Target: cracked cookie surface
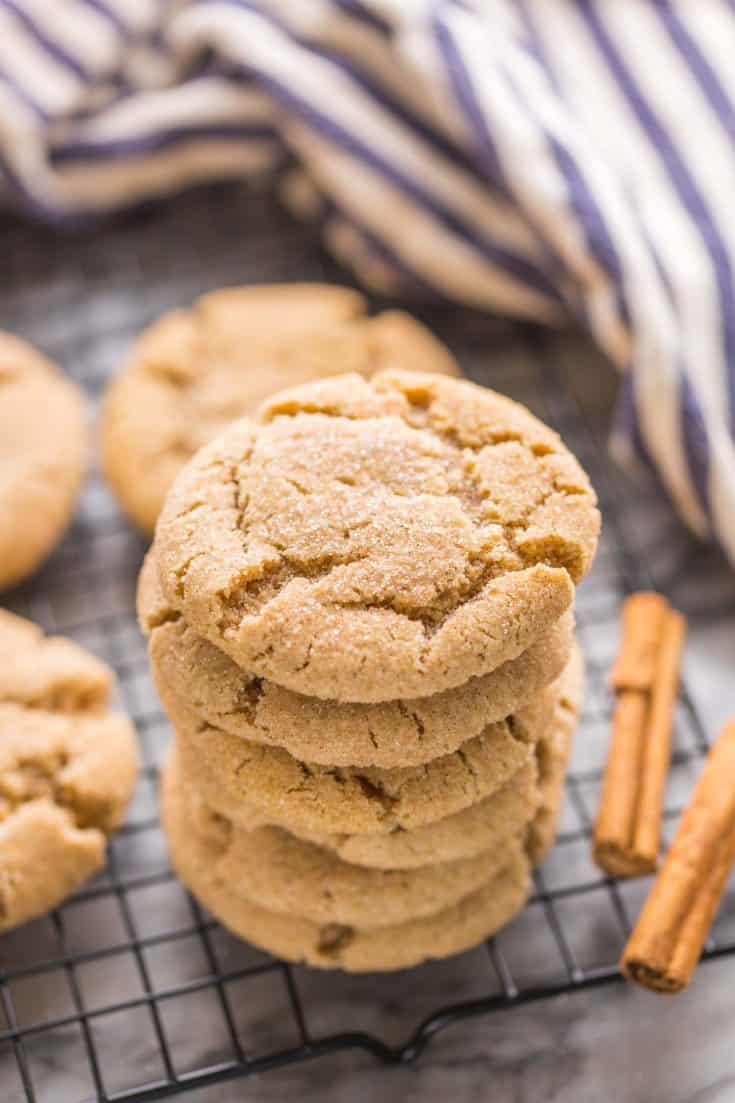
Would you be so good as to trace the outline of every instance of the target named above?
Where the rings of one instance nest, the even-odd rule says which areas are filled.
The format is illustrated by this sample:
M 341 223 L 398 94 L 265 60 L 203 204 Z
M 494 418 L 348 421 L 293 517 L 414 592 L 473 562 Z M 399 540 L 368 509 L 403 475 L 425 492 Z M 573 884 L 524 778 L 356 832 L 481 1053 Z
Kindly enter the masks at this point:
M 235 820 L 237 806 L 244 804 L 262 814 L 263 821 L 283 827 L 305 838 L 328 834 L 386 834 L 398 828 L 409 830 L 449 816 L 496 793 L 533 755 L 535 741 L 540 737 L 553 712 L 555 701 L 553 685 L 542 691 L 546 706 L 534 705 L 533 728 L 525 719 L 523 710 L 491 726 L 453 752 L 419 766 L 384 769 L 376 767 L 331 767 L 298 761 L 285 750 L 253 743 L 209 726 L 169 694 L 164 684 L 158 683 L 159 695 L 176 731 L 178 750 L 188 776 L 194 777 L 206 801 Z
M 0 931 L 12 927 L 55 906 L 104 863 L 106 838 L 121 822 L 136 781 L 138 766 L 137 746 L 134 731 L 127 717 L 107 710 L 112 678 L 110 670 L 69 640 L 45 638 L 35 625 L 2 611 L 0 615 L 0 651 L 11 660 L 0 678 Z M 11 682 L 14 666 L 18 679 L 15 693 Z
M 238 887 L 218 874 L 218 863 L 224 850 L 222 821 L 218 816 L 208 825 L 200 820 L 194 829 L 174 776 L 165 769 L 162 781 L 162 819 L 174 868 L 183 882 L 221 922 L 236 934 L 278 956 L 322 968 L 361 972 L 406 968 L 426 960 L 442 958 L 474 946 L 509 921 L 522 906 L 529 892 L 529 865 L 522 850 L 510 855 L 507 867 L 457 903 L 428 916 L 372 929 L 337 923 L 317 923 L 295 915 L 280 914 L 248 901 L 238 893 Z
M 532 755 L 520 769 L 493 795 L 454 814 L 413 829 L 396 828 L 387 833 L 373 834 L 329 834 L 300 831 L 297 836 L 328 849 L 346 862 L 372 869 L 397 869 L 410 870 L 440 862 L 452 862 L 473 857 L 507 846 L 513 839 L 522 835 L 540 808 L 541 794 L 539 790 L 536 757 Z M 207 771 L 203 773 L 200 763 L 198 775 L 188 774 L 179 756 L 178 771 L 184 787 L 206 793 L 210 809 L 246 830 L 269 825 L 271 816 L 243 801 L 228 800 Z
M 347 862 L 379 869 L 411 869 L 437 862 L 450 862 L 471 857 L 508 845 L 508 841 L 527 832 L 527 850 L 536 863 L 542 861 L 554 840 L 568 755 L 581 704 L 583 671 L 580 650 L 576 643 L 569 663 L 551 689 L 554 695 L 553 714 L 548 708 L 529 710 L 531 721 L 544 725 L 530 758 L 492 795 L 442 818 L 408 829 L 398 827 L 384 833 L 351 833 L 333 834 L 295 830 L 292 820 L 290 830 L 304 838 L 329 849 Z M 177 766 L 186 786 L 205 794 L 209 807 L 245 829 L 285 822 L 283 805 L 269 812 L 252 804 L 246 797 L 234 798 L 201 759 L 194 756 L 188 773 L 181 759 Z
M 182 776 L 174 753 L 167 767 L 175 776 L 195 831 L 203 816 L 222 829 L 222 852 L 212 873 L 224 883 L 232 885 L 244 900 L 280 914 L 296 915 L 320 924 L 337 923 L 373 929 L 437 913 L 482 887 L 491 877 L 502 871 L 523 844 L 523 826 L 504 841 L 504 846 L 454 861 L 433 861 L 420 867 L 399 869 L 370 868 L 345 861 L 328 848 L 301 839 L 281 828 L 268 826 L 245 828 L 208 809 L 195 786 L 182 785 Z
M 88 459 L 88 435 L 84 394 L 57 367 L 29 344 L 6 333 L 0 332 L 0 589 L 8 588 L 32 573 L 50 553 L 70 521 Z
M 247 676 L 224 652 L 195 633 L 167 604 L 161 595 L 153 556 L 149 554 L 141 573 L 138 596 L 139 619 L 149 639 L 149 655 L 157 677 L 179 699 L 208 724 L 251 741 L 281 747 L 302 761 L 332 766 L 379 766 L 385 768 L 420 764 L 452 751 L 491 724 L 515 712 L 560 674 L 570 655 L 574 620 L 568 612 L 519 657 L 459 687 L 429 697 L 377 703 L 373 705 L 340 703 L 300 695 L 261 678 Z
M 0 703 L 10 702 L 30 708 L 44 709 L 53 712 L 82 712 L 104 708 L 109 698 L 113 682 L 112 673 L 108 666 L 73 641 L 62 636 L 47 636 L 32 622 L 0 608 Z
M 587 571 L 596 545 L 599 517 L 590 483 L 559 437 L 516 403 L 474 384 L 423 374 L 384 371 L 369 382 L 357 376 L 343 376 L 284 392 L 263 406 L 257 423 L 238 421 L 198 454 L 175 481 L 158 522 L 155 545 L 159 580 L 166 601 L 199 634 L 228 654 L 242 669 L 302 694 L 340 701 L 369 703 L 434 694 L 460 685 L 519 656 L 571 606 L 574 585 Z
M 166 494 L 180 468 L 203 445 L 215 437 L 232 420 L 254 412 L 261 401 L 278 390 L 325 376 L 352 370 L 367 377 L 384 368 L 397 366 L 458 375 L 458 367 L 448 351 L 424 326 L 404 312 L 390 311 L 368 318 L 365 299 L 352 289 L 320 284 L 293 284 L 227 288 L 204 295 L 190 309 L 168 312 L 139 337 L 124 368 L 108 388 L 103 411 L 102 444 L 104 470 L 122 505 L 141 530 L 152 532 Z

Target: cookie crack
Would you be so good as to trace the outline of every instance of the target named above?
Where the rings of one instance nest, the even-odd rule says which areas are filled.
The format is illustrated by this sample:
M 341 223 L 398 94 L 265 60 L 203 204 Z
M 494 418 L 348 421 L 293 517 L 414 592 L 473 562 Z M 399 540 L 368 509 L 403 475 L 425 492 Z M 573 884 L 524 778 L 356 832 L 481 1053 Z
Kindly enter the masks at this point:
M 404 701 L 398 700 L 396 703 L 399 713 L 414 727 L 419 743 L 425 734 L 425 726 L 417 711 L 408 709 Z
M 291 476 L 284 476 L 284 481 L 289 485 L 295 489 L 300 496 L 307 497 L 312 493 L 309 488 L 300 483 L 296 479 Z
M 176 624 L 182 620 L 182 613 L 170 607 L 166 607 L 157 612 L 146 613 L 145 622 L 145 626 L 149 634 L 159 628 L 169 624 Z
M 177 600 L 183 600 L 187 577 L 193 565 L 197 560 L 207 557 L 208 552 L 204 550 L 199 550 L 191 553 L 182 563 L 177 565 L 173 572 L 173 587 Z
M 243 756 L 235 766 L 234 770 L 234 774 L 237 778 L 241 774 L 244 769 L 252 763 L 253 759 L 251 756 Z
M 510 714 L 503 722 L 507 732 L 515 742 L 527 745 L 531 741 L 531 734 L 526 726 L 517 714 Z
M 433 607 L 424 606 L 419 608 L 408 607 L 400 603 L 399 595 L 383 598 L 370 599 L 366 598 L 351 599 L 347 596 L 333 599 L 341 608 L 383 609 L 388 610 L 407 620 L 421 624 L 427 643 L 440 631 L 455 614 L 459 608 L 480 597 L 485 587 L 497 577 L 498 571 L 496 564 L 487 564 L 465 585 L 446 590 L 436 596 Z M 451 596 L 452 601 L 446 600 Z
M 280 563 L 265 570 L 259 577 L 248 581 L 232 594 L 219 593 L 219 599 L 222 604 L 222 611 L 218 620 L 218 627 L 223 631 L 237 627 L 245 617 L 262 613 L 271 601 L 278 597 L 289 582 L 300 579 L 316 582 L 326 579 L 336 568 L 353 565 L 367 558 L 367 554 L 348 553 L 343 556 L 336 553 L 325 554 L 313 560 L 301 559 L 279 548 Z
M 12 690 L 5 692 L 0 700 L 0 705 L 12 705 L 33 713 L 50 712 L 59 712 L 66 715 L 71 713 L 86 714 L 94 714 L 99 712 L 105 700 L 96 689 L 80 690 L 74 683 L 66 684 L 62 681 L 54 685 L 47 685 L 33 698 L 25 697 Z
M 463 747 L 459 747 L 457 750 L 457 754 L 458 758 L 462 763 L 466 771 L 475 783 L 478 778 L 477 770 Z
M 380 811 L 379 819 L 383 819 L 392 814 L 398 798 L 395 797 L 386 792 L 379 784 L 361 774 L 355 774 L 353 776 L 360 789 L 362 794 L 370 803 L 379 807 Z
M 415 723 L 419 741 L 421 741 L 425 733 L 425 726 L 420 716 L 416 711 L 412 711 L 411 715 Z
M 432 400 L 423 391 L 404 396 L 414 412 L 399 412 L 398 416 L 408 428 L 430 433 L 463 462 L 458 466 L 446 457 L 446 474 L 449 485 L 444 493 L 405 494 L 395 488 L 384 488 L 388 496 L 454 498 L 475 531 L 490 524 L 497 524 L 499 539 L 477 578 L 469 577 L 466 585 L 453 585 L 421 607 L 406 606 L 397 593 L 377 600 L 360 596 L 331 599 L 344 608 L 389 609 L 398 616 L 421 623 L 426 637 L 436 633 L 460 606 L 476 597 L 490 579 L 538 564 L 565 569 L 574 577 L 581 573 L 584 557 L 584 539 L 541 532 L 536 536 L 524 539 L 538 512 L 543 510 L 553 496 L 589 496 L 582 472 L 578 486 L 567 475 L 548 472 L 553 483 L 514 520 L 492 519 L 482 513 L 483 503 L 493 503 L 491 491 L 478 485 L 470 469 L 470 458 L 504 444 L 515 443 L 537 458 L 563 453 L 551 442 L 528 442 L 518 430 L 496 430 L 481 445 L 464 438 L 458 430 L 432 416 Z M 237 629 L 245 617 L 260 615 L 293 579 L 322 582 L 334 571 L 370 558 L 371 552 L 346 551 L 306 557 L 294 555 L 287 546 L 270 543 L 276 563 L 262 565 L 258 577 L 240 583 L 234 576 L 230 588 L 223 588 L 217 596 L 222 608 L 216 626 L 223 633 Z M 239 473 L 255 451 L 252 444 L 235 463 L 212 461 L 222 468 L 232 488 L 233 530 L 238 532 L 245 546 L 253 522 L 248 513 L 250 498 L 241 484 Z M 397 414 L 354 415 L 326 406 L 308 406 L 278 411 L 270 420 L 302 414 L 365 422 Z M 176 569 L 175 590 L 181 600 L 187 576 L 195 560 L 206 553 L 199 551 L 194 553 Z M 311 495 L 309 488 L 292 475 L 284 480 L 302 496 Z M 357 486 L 353 476 L 335 476 L 335 481 L 350 487 Z M 466 574 L 473 575 L 473 562 L 469 559 Z
M 337 961 L 354 939 L 356 933 L 353 927 L 341 924 L 329 924 L 319 928 L 316 946 L 317 953 L 323 957 Z
M 263 680 L 259 678 L 252 678 L 240 683 L 237 696 L 239 704 L 235 710 L 231 710 L 227 715 L 236 714 L 242 716 L 255 727 L 257 720 L 258 708 L 264 694 Z
M 396 794 L 389 793 L 378 779 L 357 771 L 337 767 L 315 766 L 301 760 L 295 759 L 295 763 L 301 776 L 301 781 L 287 788 L 285 792 L 311 796 L 314 801 L 318 800 L 318 794 L 312 789 L 311 782 L 319 783 L 320 779 L 328 779 L 344 790 L 347 786 L 354 785 L 376 813 L 379 821 L 383 822 L 394 814 L 395 807 L 400 801 L 400 787 Z
M 310 664 L 314 645 L 314 640 L 309 640 L 305 657 L 301 663 L 294 667 L 294 673 L 300 673 L 306 670 Z
M 405 605 L 398 594 L 382 598 L 344 595 L 331 597 L 332 602 L 342 608 L 386 609 L 410 621 L 421 623 L 426 637 L 435 634 L 459 608 L 480 595 L 487 584 L 499 576 L 520 571 L 531 565 L 541 565 L 568 570 L 576 568 L 581 552 L 578 541 L 564 537 L 540 537 L 523 547 L 523 536 L 533 524 L 534 516 L 559 490 L 551 487 L 523 516 L 512 522 L 498 522 L 507 539 L 505 554 L 502 541 L 497 546 L 500 559 L 485 562 L 469 557 L 465 569 L 466 582 L 449 587 L 435 595 L 430 605 L 415 607 Z M 279 548 L 281 563 L 264 571 L 260 577 L 248 582 L 231 595 L 220 595 L 224 608 L 218 623 L 221 630 L 237 627 L 244 617 L 261 614 L 291 581 L 298 579 L 315 583 L 324 581 L 340 568 L 352 566 L 370 558 L 370 553 L 330 553 L 311 560 L 295 556 L 285 548 Z
M 409 410 L 403 411 L 396 409 L 367 413 L 362 413 L 341 409 L 334 405 L 306 401 L 291 407 L 281 406 L 263 422 L 272 423 L 279 419 L 294 419 L 301 416 L 330 418 L 336 421 L 359 422 L 381 421 L 387 418 L 399 418 L 407 428 L 419 431 L 428 431 L 458 452 L 466 451 L 477 455 L 485 448 L 510 442 L 518 443 L 539 456 L 557 451 L 551 444 L 542 443 L 528 444 L 520 431 L 513 430 L 496 430 L 480 445 L 462 439 L 457 430 L 437 422 L 431 415 L 432 402 L 415 402 L 413 396 L 404 395 L 409 405 Z
M 107 801 L 86 801 L 58 776 L 70 765 L 71 757 L 65 750 L 54 753 L 47 761 L 36 756 L 20 756 L 12 768 L 6 771 L 0 779 L 0 823 L 8 819 L 22 807 L 35 802 L 46 800 L 67 813 L 74 826 L 79 830 L 95 829 L 106 833 L 105 825 L 109 819 L 111 809 Z

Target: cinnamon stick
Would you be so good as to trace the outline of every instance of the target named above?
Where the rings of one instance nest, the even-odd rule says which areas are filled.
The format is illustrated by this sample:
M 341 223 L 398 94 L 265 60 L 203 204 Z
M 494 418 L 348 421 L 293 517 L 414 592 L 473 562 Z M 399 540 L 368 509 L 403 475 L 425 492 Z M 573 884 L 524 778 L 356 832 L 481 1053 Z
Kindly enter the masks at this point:
M 632 852 L 638 802 L 639 784 L 643 761 L 645 725 L 649 705 L 647 694 L 634 690 L 625 690 L 619 695 L 613 721 L 613 734 L 604 777 L 601 802 L 594 830 L 593 845 L 593 857 L 598 866 L 611 875 L 622 877 L 640 875 L 650 872 L 649 862 L 639 863 Z
M 623 607 L 623 633 L 620 651 L 611 673 L 611 681 L 617 695 L 612 738 L 603 784 L 602 797 L 593 837 L 593 858 L 601 868 L 614 876 L 635 876 L 656 871 L 660 844 L 662 805 L 670 757 L 671 737 L 681 655 L 686 627 L 684 617 L 670 608 L 662 594 L 643 592 L 628 597 Z
M 708 756 L 693 795 L 681 819 L 673 842 L 660 872 L 655 881 L 622 957 L 621 968 L 626 977 L 659 993 L 677 993 L 689 984 L 735 859 L 735 721 L 731 721 L 724 729 Z
M 686 632 L 685 619 L 677 612 L 669 609 L 663 622 L 659 657 L 651 690 L 650 710 L 647 722 L 636 819 L 631 849 L 637 863 L 648 862 L 655 870 L 660 847 L 662 814 L 666 780 L 670 764 L 673 719 L 678 690 L 680 660 Z
M 623 604 L 622 623 L 622 638 L 620 650 L 610 675 L 610 684 L 614 690 L 635 690 L 648 691 L 653 683 L 656 670 L 663 622 L 669 608 L 666 598 L 661 593 L 642 591 L 630 595 Z

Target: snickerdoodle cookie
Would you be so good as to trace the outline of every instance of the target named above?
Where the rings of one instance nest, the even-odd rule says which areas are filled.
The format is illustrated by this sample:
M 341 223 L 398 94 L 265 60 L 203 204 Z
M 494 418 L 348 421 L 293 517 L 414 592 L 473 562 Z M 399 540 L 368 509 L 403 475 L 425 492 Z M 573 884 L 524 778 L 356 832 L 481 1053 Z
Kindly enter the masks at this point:
M 538 864 L 554 841 L 568 755 L 581 703 L 583 669 L 579 647 L 575 645 L 571 659 L 564 671 L 538 702 L 525 711 L 526 722 L 533 721 L 539 734 L 531 756 L 491 795 L 445 816 L 408 829 L 399 824 L 386 831 L 328 833 L 305 828 L 302 815 L 289 816 L 289 801 L 286 795 L 280 803 L 249 797 L 245 786 L 235 791 L 215 768 L 207 766 L 202 755 L 181 753 L 177 768 L 187 788 L 201 792 L 212 810 L 221 813 L 239 827 L 251 829 L 271 824 L 285 824 L 294 834 L 332 850 L 345 861 L 378 869 L 411 869 L 435 862 L 450 862 L 497 850 L 516 837 L 525 835 L 529 854 Z M 318 781 L 314 790 L 316 797 L 322 794 Z
M 333 700 L 368 703 L 435 694 L 482 675 L 519 656 L 571 606 L 574 584 L 588 569 L 596 544 L 600 518 L 587 477 L 556 435 L 522 407 L 482 387 L 440 376 L 390 371 L 367 381 L 355 375 L 337 377 L 282 393 L 263 406 L 257 423 L 238 421 L 197 454 L 176 479 L 159 519 L 155 544 L 159 581 L 166 600 L 197 634 L 224 650 L 243 670 L 300 693 Z
M 80 389 L 63 375 L 59 369 L 28 343 L 0 331 L 0 590 L 19 582 L 34 571 L 53 549 L 69 522 L 86 467 L 88 450 L 88 435 L 84 397 Z
M 347 862 L 373 869 L 414 869 L 437 862 L 452 862 L 500 850 L 525 833 L 542 805 L 536 756 L 532 755 L 512 777 L 491 796 L 454 814 L 410 830 L 396 828 L 387 833 L 373 834 L 324 834 L 300 831 L 298 836 L 328 849 Z M 235 825 L 248 830 L 269 825 L 274 820 L 267 813 L 244 802 L 230 799 L 219 790 L 209 774 L 186 772 L 180 754 L 177 761 L 177 771 L 182 783 L 188 790 L 206 793 L 210 809 L 223 815 Z
M 133 728 L 126 717 L 107 708 L 113 675 L 104 665 L 66 639 L 45 638 L 35 625 L 0 611 L 0 650 L 4 658 L 0 684 L 0 931 L 12 927 L 53 907 L 104 863 L 107 835 L 119 825 L 134 787 L 138 768 L 137 746 Z
M 162 817 L 173 865 L 180 878 L 213 914 L 238 935 L 283 958 L 323 968 L 337 968 L 357 972 L 397 969 L 457 953 L 480 942 L 510 920 L 525 902 L 529 887 L 529 864 L 520 846 L 508 849 L 506 868 L 490 877 L 483 886 L 433 915 L 369 929 L 340 923 L 317 923 L 294 914 L 278 914 L 250 901 L 241 894 L 241 884 L 223 873 L 232 836 L 231 825 L 221 817 L 205 812 L 194 819 L 173 771 L 164 771 L 162 790 Z
M 249 829 L 229 822 L 227 850 L 218 861 L 216 872 L 221 881 L 234 885 L 243 899 L 280 914 L 297 915 L 320 924 L 337 923 L 370 928 L 391 925 L 440 911 L 481 887 L 507 864 L 508 854 L 518 850 L 522 832 L 518 832 L 497 849 L 449 862 L 432 861 L 421 867 L 402 869 L 369 868 L 345 861 L 327 848 L 298 838 L 282 828 L 266 826 Z M 196 786 L 189 785 L 183 787 L 190 810 L 193 831 L 204 806 Z M 170 766 L 181 782 L 182 777 L 174 759 Z
M 206 801 L 229 816 L 233 805 L 245 804 L 262 813 L 265 820 L 308 838 L 326 834 L 386 834 L 398 828 L 409 830 L 443 818 L 495 794 L 534 754 L 534 744 L 552 718 L 555 700 L 551 686 L 544 691 L 548 705 L 544 719 L 536 710 L 533 728 L 526 722 L 523 710 L 494 724 L 450 753 L 418 766 L 385 769 L 376 767 L 331 767 L 299 761 L 281 748 L 256 744 L 207 725 L 171 695 L 159 681 L 157 690 L 174 727 L 181 758 L 188 775 L 195 779 Z
M 156 677 L 179 700 L 209 724 L 254 742 L 283 747 L 300 760 L 331 766 L 379 766 L 384 768 L 417 765 L 452 751 L 488 726 L 518 710 L 561 672 L 569 657 L 573 636 L 573 619 L 570 612 L 563 616 L 520 656 L 454 689 L 428 697 L 370 704 L 345 704 L 300 695 L 259 677 L 249 676 L 223 652 L 189 628 L 181 616 L 173 611 L 160 594 L 153 555 L 149 553 L 140 576 L 138 603 L 140 622 L 149 639 L 149 653 Z
M 365 299 L 354 290 L 323 284 L 277 284 L 224 289 L 203 296 L 190 309 L 171 311 L 145 331 L 137 341 L 124 368 L 108 389 L 103 412 L 102 443 L 104 472 L 126 511 L 140 528 L 151 533 L 169 486 L 188 458 L 220 432 L 230 421 L 254 411 L 262 400 L 276 391 L 325 376 L 353 370 L 367 377 L 384 368 L 396 367 L 457 374 L 459 369 L 447 349 L 410 315 L 395 310 L 368 318 Z

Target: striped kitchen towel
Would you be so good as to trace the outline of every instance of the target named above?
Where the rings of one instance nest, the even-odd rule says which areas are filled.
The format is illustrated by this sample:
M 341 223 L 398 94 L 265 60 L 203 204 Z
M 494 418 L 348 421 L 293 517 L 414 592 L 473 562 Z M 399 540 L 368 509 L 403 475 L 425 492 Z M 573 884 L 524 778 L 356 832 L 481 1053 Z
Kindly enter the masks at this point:
M 702 536 L 713 535 L 735 563 L 735 4 L 724 0 L 163 0 L 0 0 L 0 170 L 17 202 L 43 219 L 69 223 L 207 178 L 276 173 L 286 198 L 300 212 L 320 219 L 327 244 L 367 285 L 388 293 L 432 296 L 558 325 L 571 318 L 582 324 L 625 374 L 613 447 L 652 464 L 688 526 Z

